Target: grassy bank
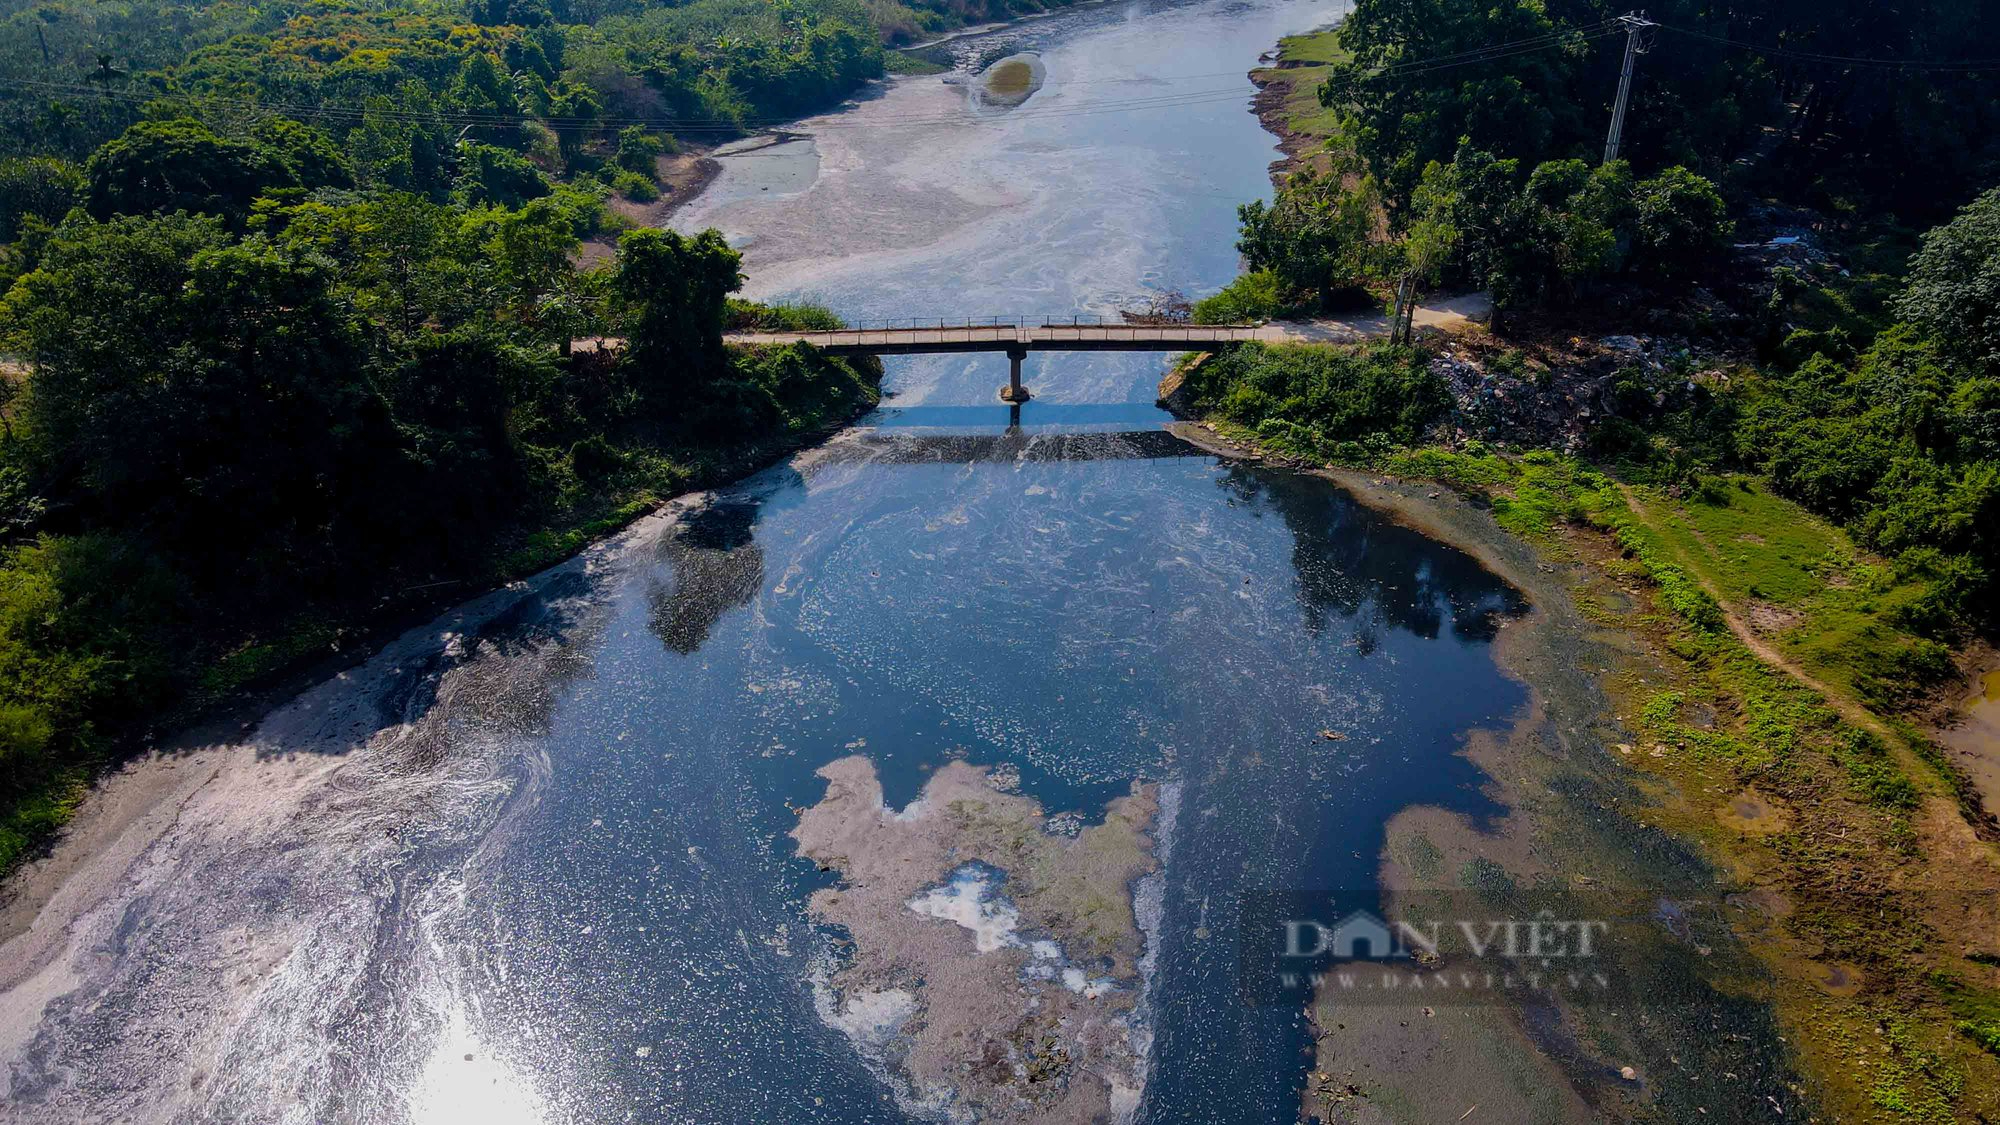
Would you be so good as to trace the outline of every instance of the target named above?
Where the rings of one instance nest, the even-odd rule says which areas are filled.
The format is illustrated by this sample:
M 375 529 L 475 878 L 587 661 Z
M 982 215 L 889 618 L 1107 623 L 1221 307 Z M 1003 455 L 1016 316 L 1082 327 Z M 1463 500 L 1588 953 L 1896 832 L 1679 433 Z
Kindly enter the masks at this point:
M 1921 579 L 1903 575 L 1750 475 L 1714 479 L 1685 494 L 1628 485 L 1580 460 L 1543 450 L 1520 453 L 1429 447 L 1316 421 L 1309 384 L 1284 371 L 1407 363 L 1378 348 L 1334 360 L 1209 364 L 1186 379 L 1176 402 L 1232 441 L 1308 467 L 1339 466 L 1442 483 L 1481 500 L 1501 528 L 1529 543 L 1557 571 L 1580 568 L 1573 594 L 1592 621 L 1635 642 L 1599 675 L 1614 711 L 1587 720 L 1646 795 L 1640 807 L 1601 810 L 1695 843 L 1725 877 L 1737 934 L 1773 978 L 1772 998 L 1799 1068 L 1829 1120 L 1942 1121 L 1990 1118 L 2000 1107 L 1999 1028 L 1993 893 L 2000 885 L 1983 813 L 1906 712 L 1937 655 L 1935 644 L 1898 627 L 1899 608 L 1925 595 Z
M 1266 126 L 1284 141 L 1288 153 L 1316 150 L 1338 133 L 1337 111 L 1321 105 L 1317 91 L 1335 65 L 1350 57 L 1338 41 L 1338 30 L 1332 28 L 1281 38 L 1274 65 L 1253 69 L 1250 79 L 1267 93 L 1258 100 L 1257 109 Z

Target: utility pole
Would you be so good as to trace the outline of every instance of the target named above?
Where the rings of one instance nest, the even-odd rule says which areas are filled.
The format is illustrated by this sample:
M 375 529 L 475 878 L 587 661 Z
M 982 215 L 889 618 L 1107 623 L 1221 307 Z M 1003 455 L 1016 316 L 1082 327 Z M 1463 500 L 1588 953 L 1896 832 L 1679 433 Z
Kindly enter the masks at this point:
M 1652 42 L 1651 36 L 1645 33 L 1658 25 L 1644 18 L 1643 13 L 1629 13 L 1612 21 L 1626 28 L 1628 36 L 1623 61 L 1623 65 L 1604 154 L 1604 164 L 1616 160 L 1618 156 L 1637 55 L 1649 52 Z

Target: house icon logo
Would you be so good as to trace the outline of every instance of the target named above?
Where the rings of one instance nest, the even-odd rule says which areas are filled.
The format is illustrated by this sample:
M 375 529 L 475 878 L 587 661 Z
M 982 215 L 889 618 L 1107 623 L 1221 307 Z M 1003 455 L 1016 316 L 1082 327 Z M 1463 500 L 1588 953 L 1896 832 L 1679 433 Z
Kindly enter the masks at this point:
M 1357 910 L 1349 914 L 1325 932 L 1324 949 L 1337 958 L 1354 960 L 1369 959 L 1386 959 L 1397 955 L 1389 928 L 1381 919 L 1366 911 Z
M 1283 922 L 1284 958 L 1330 958 L 1338 960 L 1383 960 L 1408 956 L 1395 940 L 1391 927 L 1375 914 L 1357 909 L 1330 926 L 1315 920 L 1293 918 Z

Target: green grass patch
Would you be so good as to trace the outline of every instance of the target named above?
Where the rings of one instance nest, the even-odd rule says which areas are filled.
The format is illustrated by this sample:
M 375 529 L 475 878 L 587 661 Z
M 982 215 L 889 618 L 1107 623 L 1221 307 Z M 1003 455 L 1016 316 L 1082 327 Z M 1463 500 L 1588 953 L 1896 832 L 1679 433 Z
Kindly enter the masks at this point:
M 69 820 L 88 792 L 89 781 L 95 769 L 95 762 L 78 762 L 42 777 L 19 797 L 9 801 L 0 815 L 0 872 L 10 871 L 34 848 L 48 839 Z
M 883 58 L 885 72 L 894 75 L 933 75 L 947 72 L 953 68 L 913 53 L 900 50 L 889 50 L 884 52 Z
M 1885 1050 L 1878 1065 L 1876 1081 L 1868 1093 L 1876 1105 L 1908 1121 L 1946 1123 L 1959 1120 L 1952 1107 L 1964 1089 L 1964 1073 L 1939 1053 L 1925 1046 L 1914 1029 L 1903 1020 L 1893 1020 L 1884 1025 L 1882 1041 Z
M 1770 491 L 1759 478 L 1735 476 L 1708 478 L 1684 500 L 1644 486 L 1634 489 L 1650 523 L 1674 554 L 1696 570 L 1768 636 L 1774 646 L 1819 678 L 1880 709 L 1893 709 L 1919 697 L 1951 674 L 1948 649 L 1935 641 L 1917 636 L 1895 624 L 1930 593 L 1926 582 L 1869 557 L 1841 529 Z
M 1265 68 L 1257 73 L 1264 78 L 1278 78 L 1289 84 L 1290 90 L 1284 102 L 1287 127 L 1292 133 L 1306 137 L 1330 138 L 1339 131 L 1337 111 L 1320 105 L 1317 92 L 1333 65 L 1347 60 L 1350 54 L 1339 44 L 1337 27 L 1283 38 L 1279 45 L 1279 61 L 1288 66 Z
M 532 574 L 571 556 L 593 541 L 620 530 L 656 506 L 659 500 L 649 494 L 641 494 L 601 516 L 564 528 L 552 528 L 537 530 L 529 536 L 523 546 L 505 555 L 500 564 L 502 571 L 516 575 Z
M 196 683 L 197 706 L 211 703 L 317 651 L 324 651 L 336 640 L 339 630 L 333 622 L 319 617 L 294 623 L 283 635 L 269 641 L 247 641 L 217 660 L 204 671 Z

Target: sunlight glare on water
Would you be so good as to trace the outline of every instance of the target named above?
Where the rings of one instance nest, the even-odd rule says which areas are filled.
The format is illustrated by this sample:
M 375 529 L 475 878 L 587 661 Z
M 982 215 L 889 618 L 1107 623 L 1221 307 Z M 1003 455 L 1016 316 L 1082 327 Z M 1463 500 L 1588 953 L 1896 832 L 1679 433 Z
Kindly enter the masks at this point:
M 428 1059 L 411 1104 L 411 1119 L 418 1125 L 539 1125 L 546 1120 L 542 1102 L 531 1084 L 478 1039 L 464 1010 L 454 1005 L 450 1021 Z

